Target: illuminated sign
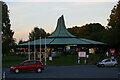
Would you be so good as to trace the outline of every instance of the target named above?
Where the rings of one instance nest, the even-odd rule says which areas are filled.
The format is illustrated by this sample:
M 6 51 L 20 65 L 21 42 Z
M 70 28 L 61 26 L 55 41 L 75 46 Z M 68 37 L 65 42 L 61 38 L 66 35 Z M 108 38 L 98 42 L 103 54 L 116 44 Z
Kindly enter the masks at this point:
M 70 45 L 66 45 L 69 46 L 78 46 L 76 44 L 72 44 Z

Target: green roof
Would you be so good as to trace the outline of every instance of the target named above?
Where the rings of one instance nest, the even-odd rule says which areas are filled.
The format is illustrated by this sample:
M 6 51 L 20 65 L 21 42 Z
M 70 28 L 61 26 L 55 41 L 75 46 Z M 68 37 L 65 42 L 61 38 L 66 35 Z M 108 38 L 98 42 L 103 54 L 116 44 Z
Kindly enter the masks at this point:
M 104 43 L 96 41 L 86 39 L 82 38 L 79 38 L 75 36 L 68 32 L 65 26 L 63 14 L 58 20 L 56 29 L 51 35 L 46 38 L 46 44 L 49 45 L 61 45 L 65 44 L 63 45 L 72 44 L 79 44 L 77 45 L 86 44 L 104 44 Z M 34 45 L 40 45 L 40 39 L 32 41 L 25 43 L 19 45 L 21 46 L 28 45 L 28 44 L 32 45 L 36 44 Z M 41 45 L 45 45 L 45 40 L 43 37 L 41 40 Z
M 58 45 L 65 44 L 63 45 L 72 44 L 79 44 L 77 45 L 84 44 L 88 44 L 86 45 L 93 44 L 104 44 L 104 43 L 96 41 L 86 39 L 80 38 L 46 38 L 46 44 L 49 45 Z M 35 42 L 35 45 L 40 45 L 40 39 L 37 39 L 39 40 L 35 40 L 27 43 L 20 44 L 22 47 L 22 45 L 26 45 L 31 44 L 29 45 L 34 45 Z M 45 39 L 41 39 L 41 45 L 45 45 Z
M 58 20 L 56 30 L 48 37 L 77 37 L 73 35 L 67 31 L 65 24 L 63 14 Z

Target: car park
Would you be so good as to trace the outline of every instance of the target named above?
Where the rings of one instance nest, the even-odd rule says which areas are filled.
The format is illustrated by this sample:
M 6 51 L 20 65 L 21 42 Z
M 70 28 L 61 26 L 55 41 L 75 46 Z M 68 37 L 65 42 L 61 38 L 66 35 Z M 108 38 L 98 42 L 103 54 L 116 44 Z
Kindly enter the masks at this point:
M 10 72 L 20 73 L 22 71 L 35 71 L 39 73 L 43 72 L 41 71 L 44 70 L 44 66 L 43 63 L 38 60 L 27 60 L 18 65 L 11 66 L 10 68 Z
M 102 60 L 102 61 L 97 63 L 97 66 L 100 67 L 110 66 L 117 67 L 118 63 L 116 59 L 106 59 Z

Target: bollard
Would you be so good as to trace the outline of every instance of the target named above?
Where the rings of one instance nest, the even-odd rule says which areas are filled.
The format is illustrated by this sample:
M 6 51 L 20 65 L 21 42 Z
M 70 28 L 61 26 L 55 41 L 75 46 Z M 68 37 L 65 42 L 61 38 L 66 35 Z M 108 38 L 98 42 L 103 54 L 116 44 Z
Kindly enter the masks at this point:
M 4 71 L 3 76 L 3 80 L 5 80 L 6 74 Z
M 85 65 L 87 62 L 85 58 L 85 60 Z
M 77 62 L 80 63 L 80 58 L 79 59 L 78 57 Z

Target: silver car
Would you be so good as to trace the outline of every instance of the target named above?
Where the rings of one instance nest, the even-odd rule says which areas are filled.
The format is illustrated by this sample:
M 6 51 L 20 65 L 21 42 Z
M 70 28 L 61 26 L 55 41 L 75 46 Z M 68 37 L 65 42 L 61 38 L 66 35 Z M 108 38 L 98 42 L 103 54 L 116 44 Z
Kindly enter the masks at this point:
M 99 67 L 112 66 L 117 67 L 118 64 L 116 59 L 106 59 L 102 60 L 102 61 L 97 63 L 98 68 Z

